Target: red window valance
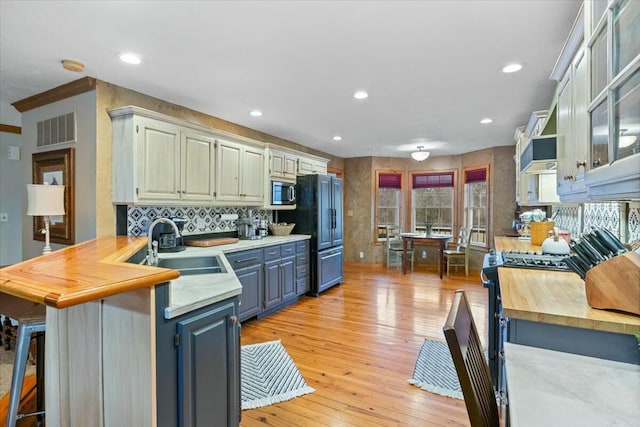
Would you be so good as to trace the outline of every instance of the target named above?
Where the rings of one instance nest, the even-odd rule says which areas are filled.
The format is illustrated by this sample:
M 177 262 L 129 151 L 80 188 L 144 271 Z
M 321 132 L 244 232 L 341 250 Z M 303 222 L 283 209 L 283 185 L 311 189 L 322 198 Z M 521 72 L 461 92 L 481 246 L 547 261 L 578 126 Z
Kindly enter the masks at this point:
M 401 174 L 385 173 L 380 173 L 378 179 L 378 188 L 386 188 L 401 189 Z
M 447 172 L 445 173 L 435 173 L 413 174 L 412 177 L 412 189 L 427 188 L 434 188 L 453 187 L 454 183 L 453 172 Z
M 487 171 L 486 167 L 481 169 L 469 170 L 465 171 L 465 183 L 485 182 L 486 180 L 486 175 Z

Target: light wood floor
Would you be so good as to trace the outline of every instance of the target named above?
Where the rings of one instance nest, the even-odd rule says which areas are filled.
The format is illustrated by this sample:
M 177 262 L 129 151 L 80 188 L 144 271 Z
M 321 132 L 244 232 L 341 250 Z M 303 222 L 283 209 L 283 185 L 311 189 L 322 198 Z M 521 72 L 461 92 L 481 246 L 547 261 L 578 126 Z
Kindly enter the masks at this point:
M 444 340 L 442 328 L 456 289 L 464 289 L 470 301 L 479 332 L 485 346 L 487 337 L 487 291 L 482 287 L 478 272 L 470 272 L 468 279 L 463 272 L 440 279 L 434 270 L 415 271 L 406 275 L 380 266 L 365 264 L 346 264 L 344 283 L 325 292 L 318 298 L 308 297 L 297 303 L 262 319 L 245 322 L 242 327 L 242 345 L 280 339 L 307 382 L 317 392 L 282 403 L 242 412 L 242 426 L 329 426 L 333 427 L 380 426 L 469 426 L 464 402 L 430 393 L 408 384 L 420 347 L 426 337 Z

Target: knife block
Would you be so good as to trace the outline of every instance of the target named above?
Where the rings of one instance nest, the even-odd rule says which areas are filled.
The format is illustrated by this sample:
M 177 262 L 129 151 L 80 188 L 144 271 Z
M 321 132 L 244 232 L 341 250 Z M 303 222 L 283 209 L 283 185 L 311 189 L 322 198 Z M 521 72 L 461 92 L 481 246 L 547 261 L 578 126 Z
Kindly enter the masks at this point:
M 587 301 L 591 307 L 599 309 L 612 309 L 640 315 L 640 256 L 635 252 L 628 252 L 599 264 L 588 271 L 585 278 L 585 286 Z

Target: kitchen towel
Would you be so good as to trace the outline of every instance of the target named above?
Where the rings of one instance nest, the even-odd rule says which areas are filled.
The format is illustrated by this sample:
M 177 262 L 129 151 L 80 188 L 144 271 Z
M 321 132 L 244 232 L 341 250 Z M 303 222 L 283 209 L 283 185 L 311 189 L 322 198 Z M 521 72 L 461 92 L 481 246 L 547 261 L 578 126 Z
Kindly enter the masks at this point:
M 242 346 L 241 351 L 241 395 L 242 409 L 252 409 L 292 399 L 316 391 L 308 386 L 291 358 L 279 340 L 262 343 Z

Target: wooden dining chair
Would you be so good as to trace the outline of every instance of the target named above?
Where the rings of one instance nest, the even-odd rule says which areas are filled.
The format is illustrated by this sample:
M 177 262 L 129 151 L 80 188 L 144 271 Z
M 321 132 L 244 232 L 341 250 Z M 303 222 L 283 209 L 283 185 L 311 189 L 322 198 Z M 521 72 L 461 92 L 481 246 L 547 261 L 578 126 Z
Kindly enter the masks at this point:
M 455 294 L 454 300 L 443 328 L 444 333 L 454 364 L 459 380 L 468 414 L 472 427 L 499 427 L 499 413 L 488 365 L 484 355 L 475 323 L 464 291 L 458 290 Z
M 447 249 L 443 251 L 443 255 L 446 261 L 447 276 L 448 274 L 449 276 L 451 267 L 458 267 L 464 266 L 465 270 L 465 275 L 468 276 L 469 255 L 471 235 L 471 227 L 467 228 L 461 227 L 459 230 L 455 249 Z

